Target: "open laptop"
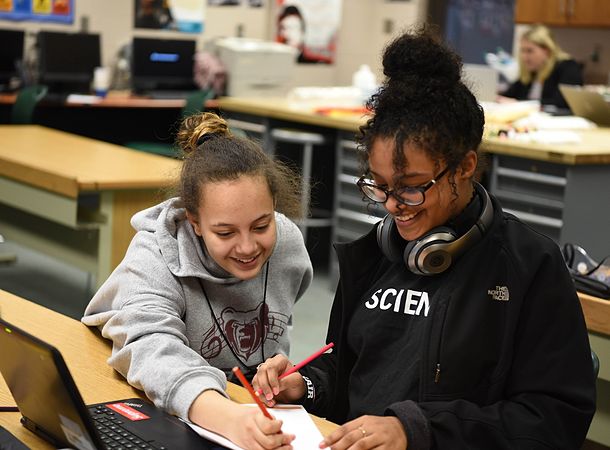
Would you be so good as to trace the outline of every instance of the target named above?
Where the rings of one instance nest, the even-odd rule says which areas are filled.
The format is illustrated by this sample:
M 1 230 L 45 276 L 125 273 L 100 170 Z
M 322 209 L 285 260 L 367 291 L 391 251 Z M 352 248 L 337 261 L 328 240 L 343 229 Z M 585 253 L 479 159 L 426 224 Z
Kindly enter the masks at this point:
M 22 415 L 21 423 L 28 429 L 60 448 L 67 447 L 87 450 L 112 448 L 117 449 L 129 448 L 148 449 L 196 449 L 219 450 L 225 448 L 199 437 L 187 424 L 139 398 L 124 399 L 95 405 L 86 406 L 58 349 L 18 328 L 0 318 L 0 370 Z
M 467 85 L 470 87 L 478 102 L 495 102 L 498 92 L 499 85 L 498 80 L 498 72 L 490 66 L 475 64 L 464 64 L 462 69 L 463 71 L 462 76 Z
M 560 84 L 559 89 L 574 115 L 586 118 L 601 126 L 610 126 L 610 105 L 600 93 L 588 90 L 578 86 Z

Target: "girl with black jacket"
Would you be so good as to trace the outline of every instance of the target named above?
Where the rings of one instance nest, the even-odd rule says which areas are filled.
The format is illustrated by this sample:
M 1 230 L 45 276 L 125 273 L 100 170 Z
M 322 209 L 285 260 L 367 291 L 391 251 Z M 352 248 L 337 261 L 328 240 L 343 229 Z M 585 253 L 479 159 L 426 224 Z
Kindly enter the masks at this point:
M 332 353 L 326 353 L 296 373 L 277 380 L 292 365 L 285 356 L 272 357 L 259 367 L 254 383 L 270 406 L 278 402 L 302 402 L 310 412 L 344 424 L 322 441 L 320 448 L 345 449 L 580 449 L 595 409 L 595 382 L 586 327 L 577 295 L 557 244 L 504 211 L 498 201 L 474 181 L 485 116 L 473 95 L 460 79 L 461 60 L 426 28 L 399 36 L 383 53 L 385 83 L 367 103 L 373 114 L 360 131 L 364 174 L 357 183 L 366 199 L 384 205 L 389 214 L 366 235 L 353 242 L 336 245 L 340 266 L 340 279 L 330 317 L 327 341 L 335 344 Z

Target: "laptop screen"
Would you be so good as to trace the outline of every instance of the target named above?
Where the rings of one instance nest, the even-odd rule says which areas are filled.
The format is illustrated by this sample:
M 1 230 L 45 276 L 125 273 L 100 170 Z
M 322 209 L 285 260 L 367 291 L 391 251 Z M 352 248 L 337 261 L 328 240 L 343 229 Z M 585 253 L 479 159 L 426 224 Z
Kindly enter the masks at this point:
M 134 38 L 132 48 L 132 88 L 138 92 L 167 89 L 184 90 L 190 90 L 194 89 L 193 74 L 195 47 L 195 40 L 183 40 L 140 38 Z
M 70 446 L 80 441 L 82 449 L 96 444 L 101 445 L 94 436 L 95 432 L 89 429 L 91 425 L 83 422 L 80 416 L 87 414 L 82 400 L 65 364 L 56 349 L 0 319 L 0 346 L 2 353 L 0 360 L 0 370 L 25 421 L 24 425 L 29 428 L 34 423 L 38 433 L 45 434 L 48 441 Z M 66 440 L 65 436 L 70 436 L 71 443 Z
M 575 86 L 560 84 L 559 88 L 571 110 L 574 115 L 586 118 L 600 126 L 610 126 L 610 103 L 606 102 L 602 94 L 584 88 L 579 86 Z

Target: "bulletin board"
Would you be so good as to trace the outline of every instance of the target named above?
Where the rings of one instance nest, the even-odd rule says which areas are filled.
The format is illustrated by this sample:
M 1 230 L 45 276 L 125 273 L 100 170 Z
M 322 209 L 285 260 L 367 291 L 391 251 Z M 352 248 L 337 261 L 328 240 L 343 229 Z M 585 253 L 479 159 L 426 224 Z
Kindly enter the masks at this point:
M 25 21 L 53 22 L 57 23 L 72 24 L 74 19 L 74 0 L 0 0 L 0 20 Z

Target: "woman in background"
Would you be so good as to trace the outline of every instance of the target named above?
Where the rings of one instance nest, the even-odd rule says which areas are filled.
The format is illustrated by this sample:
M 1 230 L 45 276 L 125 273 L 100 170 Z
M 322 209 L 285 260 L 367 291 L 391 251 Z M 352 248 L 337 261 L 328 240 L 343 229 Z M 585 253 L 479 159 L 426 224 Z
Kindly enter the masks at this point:
M 551 31 L 543 25 L 536 25 L 523 34 L 520 40 L 519 61 L 520 76 L 498 99 L 498 101 L 505 101 L 509 98 L 520 100 L 539 100 L 543 106 L 552 105 L 558 108 L 567 109 L 568 106 L 559 89 L 559 84 L 579 85 L 583 84 L 582 66 L 564 52 L 554 40 Z
M 225 393 L 227 379 L 235 365 L 251 378 L 260 363 L 270 356 L 289 353 L 289 335 L 293 306 L 312 281 L 312 266 L 299 229 L 286 215 L 296 218 L 300 212 L 300 178 L 264 153 L 258 144 L 231 134 L 225 121 L 212 113 L 203 113 L 184 119 L 177 140 L 184 154 L 178 196 L 136 214 L 131 221 L 136 233 L 123 260 L 101 287 L 87 307 L 81 322 L 101 328 L 102 336 L 114 342 L 109 364 L 126 378 L 131 385 L 144 391 L 156 406 L 224 436 L 243 448 L 288 449 L 294 436 L 281 433 L 279 421 L 266 419 L 259 409 L 236 404 Z

